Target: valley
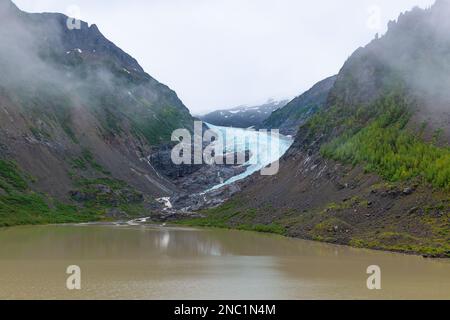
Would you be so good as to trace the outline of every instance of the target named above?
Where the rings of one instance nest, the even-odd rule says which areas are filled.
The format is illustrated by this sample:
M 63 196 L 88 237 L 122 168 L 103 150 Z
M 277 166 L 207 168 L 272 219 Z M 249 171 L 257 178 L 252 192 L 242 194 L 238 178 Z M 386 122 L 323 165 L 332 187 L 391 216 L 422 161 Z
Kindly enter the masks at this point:
M 245 164 L 174 164 L 171 155 L 178 141 L 171 136 L 176 129 L 184 129 L 193 134 L 196 119 L 174 91 L 145 72 L 136 60 L 105 37 L 96 25 L 82 22 L 80 29 L 68 30 L 66 24 L 67 16 L 55 13 L 27 13 L 18 9 L 10 0 L 0 1 L 0 69 L 0 227 L 46 224 L 143 221 L 147 224 L 174 223 L 183 226 L 207 227 L 256 231 L 334 244 L 420 255 L 432 258 L 450 258 L 450 112 L 448 51 L 450 47 L 450 36 L 441 30 L 448 30 L 449 2 L 440 0 L 429 9 L 414 8 L 390 23 L 386 34 L 357 49 L 343 65 L 338 74 L 324 79 L 291 101 L 269 101 L 266 105 L 218 111 L 206 116 L 204 126 L 220 132 L 229 129 L 236 140 L 248 133 L 262 139 L 256 152 L 248 144 L 228 145 L 215 158 L 243 157 Z M 263 131 L 244 129 L 251 127 L 258 130 L 279 129 L 282 134 L 274 138 Z M 260 172 L 273 165 L 277 167 L 275 174 L 263 176 Z M 272 151 L 268 145 L 276 141 L 277 149 Z

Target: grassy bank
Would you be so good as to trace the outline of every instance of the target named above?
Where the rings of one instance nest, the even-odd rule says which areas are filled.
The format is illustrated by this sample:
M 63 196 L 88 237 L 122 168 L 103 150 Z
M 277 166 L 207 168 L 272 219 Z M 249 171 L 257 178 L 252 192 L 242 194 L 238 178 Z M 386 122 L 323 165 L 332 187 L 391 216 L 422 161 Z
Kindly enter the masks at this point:
M 72 201 L 64 203 L 44 194 L 33 191 L 29 186 L 35 181 L 32 177 L 21 170 L 14 161 L 0 159 L 0 227 L 4 227 L 20 225 L 28 225 L 89 222 L 113 220 L 113 216 L 108 216 L 108 212 L 114 210 L 130 217 L 140 216 L 145 210 L 143 204 L 144 198 L 141 194 L 121 181 L 109 177 L 93 179 L 74 178 L 74 192 Z
M 77 206 L 64 204 L 49 197 L 43 194 L 31 191 L 28 186 L 34 178 L 23 173 L 13 161 L 5 160 L 0 160 L 0 227 L 23 225 L 46 224 L 97 221 L 100 217 L 95 211 L 91 210 L 78 208 Z
M 214 208 L 205 210 L 198 212 L 206 217 L 200 218 L 188 219 L 176 221 L 176 224 L 185 226 L 230 229 L 259 232 L 277 234 L 282 235 L 286 235 L 286 229 L 281 224 L 275 223 L 259 223 L 255 222 L 256 215 L 258 214 L 257 210 L 251 209 L 242 209 L 237 200 L 232 200 L 221 206 Z

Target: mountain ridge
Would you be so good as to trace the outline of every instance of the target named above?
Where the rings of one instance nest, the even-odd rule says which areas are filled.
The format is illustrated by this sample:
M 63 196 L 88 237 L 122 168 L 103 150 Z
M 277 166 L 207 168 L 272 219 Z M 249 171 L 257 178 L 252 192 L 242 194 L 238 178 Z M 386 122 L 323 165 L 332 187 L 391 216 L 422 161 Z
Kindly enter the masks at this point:
M 2 0 L 0 8 L 0 67 L 3 71 L 0 75 L 0 158 L 5 168 L 15 168 L 16 175 L 26 181 L 26 189 L 17 189 L 7 181 L 8 171 L 0 172 L 0 202 L 6 204 L 9 211 L 4 213 L 5 222 L 15 213 L 18 223 L 37 221 L 44 218 L 37 212 L 28 218 L 27 210 L 22 210 L 27 204 L 13 200 L 18 197 L 31 201 L 37 197 L 52 208 L 52 200 L 80 208 L 68 210 L 75 215 L 86 215 L 95 220 L 110 215 L 142 214 L 154 206 L 155 198 L 172 194 L 177 191 L 177 187 L 154 169 L 148 159 L 158 146 L 169 143 L 173 130 L 180 128 L 192 129 L 194 120 L 175 92 L 145 73 L 136 60 L 105 38 L 96 26 L 81 22 L 81 29 L 68 30 L 66 16 L 58 13 L 28 13 L 20 11 L 11 1 Z M 59 218 L 56 214 L 48 219 Z
M 295 135 L 300 127 L 306 120 L 317 112 L 326 105 L 328 95 L 336 80 L 337 76 L 331 76 L 315 84 L 313 87 L 291 101 L 285 106 L 273 112 L 270 117 L 263 122 L 262 127 L 270 129 L 280 129 L 281 134 L 290 135 Z
M 228 109 L 223 109 L 215 111 L 199 117 L 202 120 L 208 123 L 218 126 L 241 128 L 261 127 L 264 121 L 276 110 L 285 106 L 288 102 L 288 100 L 284 100 L 278 101 L 271 99 L 262 105 L 248 106 L 240 106 Z

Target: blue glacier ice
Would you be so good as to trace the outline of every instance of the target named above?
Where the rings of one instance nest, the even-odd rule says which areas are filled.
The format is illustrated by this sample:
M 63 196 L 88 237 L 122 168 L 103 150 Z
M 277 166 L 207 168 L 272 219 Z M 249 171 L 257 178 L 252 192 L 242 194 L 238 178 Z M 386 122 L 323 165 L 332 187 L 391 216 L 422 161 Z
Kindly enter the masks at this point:
M 220 134 L 224 137 L 224 153 L 236 153 L 250 151 L 250 159 L 242 165 L 246 167 L 246 171 L 229 179 L 223 183 L 215 186 L 205 192 L 216 190 L 225 186 L 244 179 L 277 161 L 284 155 L 295 141 L 290 137 L 279 134 L 273 134 L 269 131 L 262 130 L 258 131 L 250 129 L 234 128 L 215 126 L 208 123 L 204 123 L 215 133 Z

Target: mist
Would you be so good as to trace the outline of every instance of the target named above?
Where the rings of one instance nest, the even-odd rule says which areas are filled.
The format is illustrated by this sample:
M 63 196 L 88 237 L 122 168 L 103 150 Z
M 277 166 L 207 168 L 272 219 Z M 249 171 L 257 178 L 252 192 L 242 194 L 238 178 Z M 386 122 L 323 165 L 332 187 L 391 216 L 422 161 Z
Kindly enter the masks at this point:
M 0 86 L 7 90 L 4 92 L 14 98 L 31 98 L 40 94 L 46 94 L 64 96 L 69 100 L 80 102 L 80 97 L 86 96 L 88 92 L 79 93 L 93 81 L 101 81 L 105 86 L 112 85 L 113 75 L 105 69 L 93 70 L 82 77 L 77 72 L 76 68 L 72 68 L 62 63 L 61 53 L 68 56 L 73 53 L 65 50 L 62 40 L 63 29 L 60 23 L 65 20 L 65 16 L 40 17 L 21 13 L 15 7 L 1 7 L 0 12 L 1 19 L 0 26 L 0 63 L 2 71 L 0 75 Z
M 414 95 L 426 102 L 429 108 L 434 112 L 450 111 L 450 61 L 447 57 L 450 49 L 450 23 L 448 19 L 450 15 L 450 0 L 438 0 L 432 8 L 426 9 L 415 8 L 409 12 L 400 16 L 398 21 L 389 22 L 389 30 L 385 37 L 371 43 L 368 47 L 370 53 L 378 59 L 381 64 L 388 66 L 395 76 L 403 81 Z
M 34 12 L 53 11 L 68 13 L 74 5 L 79 9 L 81 18 L 86 21 L 97 24 L 102 32 L 116 44 L 137 59 L 147 72 L 176 91 L 185 104 L 195 114 L 246 104 L 255 105 L 266 102 L 268 98 L 282 99 L 297 96 L 319 81 L 338 72 L 345 61 L 355 49 L 370 42 L 377 33 L 383 34 L 386 30 L 388 21 L 397 18 L 399 14 L 417 5 L 424 8 L 432 4 L 435 0 L 398 0 L 394 1 L 348 0 L 344 2 L 328 0 L 309 1 L 287 0 L 274 1 L 258 0 L 165 1 L 159 0 L 101 1 L 76 0 L 15 0 L 21 9 Z
M 149 101 L 157 101 L 160 97 L 161 89 L 153 90 L 159 83 L 142 73 L 140 68 L 131 58 L 127 56 L 117 48 L 105 47 L 109 44 L 97 30 L 95 26 L 89 26 L 83 21 L 78 35 L 73 31 L 69 31 L 66 25 L 68 17 L 61 14 L 38 15 L 21 12 L 16 7 L 10 6 L 7 1 L 0 3 L 0 66 L 2 71 L 0 75 L 0 88 L 5 89 L 3 93 L 14 99 L 19 99 L 19 104 L 29 105 L 35 98 L 44 97 L 60 97 L 73 106 L 80 107 L 95 107 L 99 99 L 103 99 L 100 92 L 104 92 L 108 97 L 108 92 L 115 92 L 124 99 L 128 99 L 128 105 L 140 105 L 131 94 L 134 92 Z M 89 45 L 89 37 L 96 37 L 106 44 L 98 46 L 94 42 L 93 46 L 98 50 L 86 49 Z M 132 82 L 127 78 L 129 71 L 125 70 L 124 66 L 135 72 L 142 79 Z M 82 43 L 76 38 L 81 36 L 85 40 L 83 51 L 72 43 Z M 105 59 L 100 50 L 106 50 L 108 55 Z M 125 64 L 119 59 L 129 59 Z M 120 108 L 120 104 L 115 107 Z

